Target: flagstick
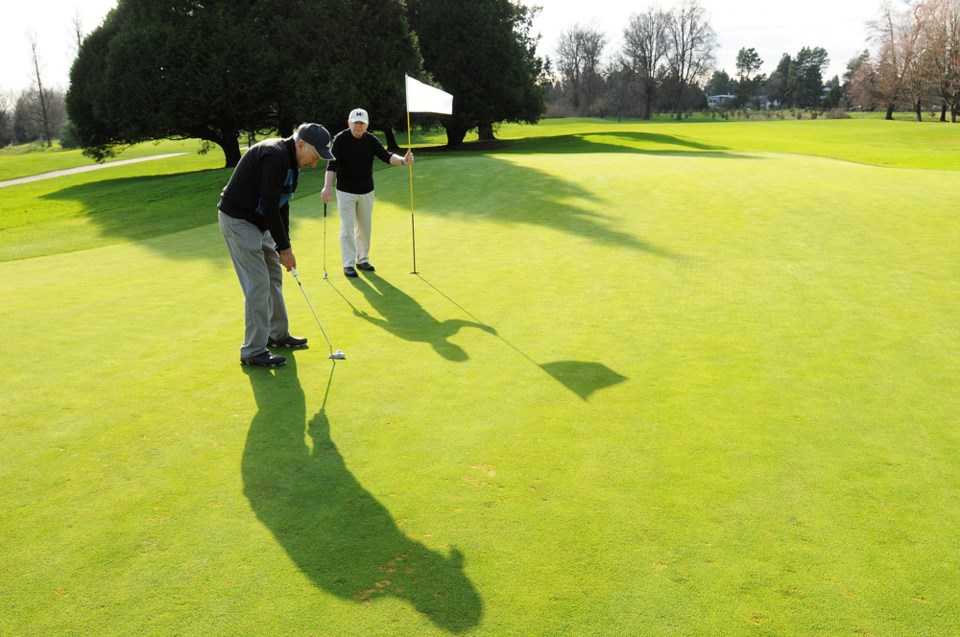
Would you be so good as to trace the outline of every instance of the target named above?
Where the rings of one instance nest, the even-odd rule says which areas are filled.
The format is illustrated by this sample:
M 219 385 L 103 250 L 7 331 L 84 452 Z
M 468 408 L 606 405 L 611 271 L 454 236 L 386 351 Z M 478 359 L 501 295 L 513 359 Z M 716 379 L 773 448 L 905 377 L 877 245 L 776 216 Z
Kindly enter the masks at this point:
M 413 261 L 413 270 L 410 274 L 418 274 L 417 270 L 416 261 L 415 223 L 414 218 L 413 171 L 412 163 L 408 165 L 409 171 L 409 182 L 410 196 L 411 218 L 412 239 Z M 409 109 L 407 115 L 408 150 L 412 149 L 410 115 Z

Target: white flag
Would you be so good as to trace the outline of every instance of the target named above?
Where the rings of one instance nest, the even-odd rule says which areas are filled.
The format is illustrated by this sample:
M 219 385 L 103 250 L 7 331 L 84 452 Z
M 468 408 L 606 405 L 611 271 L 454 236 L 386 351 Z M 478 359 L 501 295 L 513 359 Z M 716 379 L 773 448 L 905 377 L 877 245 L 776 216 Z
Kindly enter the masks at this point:
M 406 85 L 406 98 L 407 112 L 422 112 L 452 115 L 453 105 L 453 96 L 441 90 L 425 84 L 405 75 Z

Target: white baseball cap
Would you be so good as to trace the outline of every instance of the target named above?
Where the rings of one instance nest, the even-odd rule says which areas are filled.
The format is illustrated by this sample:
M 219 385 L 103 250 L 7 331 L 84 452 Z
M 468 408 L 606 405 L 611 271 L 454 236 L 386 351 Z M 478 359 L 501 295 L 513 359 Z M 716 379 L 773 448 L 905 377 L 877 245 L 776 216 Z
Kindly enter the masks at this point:
M 348 118 L 348 122 L 360 122 L 368 124 L 369 120 L 368 114 L 366 110 L 359 108 L 351 110 Z

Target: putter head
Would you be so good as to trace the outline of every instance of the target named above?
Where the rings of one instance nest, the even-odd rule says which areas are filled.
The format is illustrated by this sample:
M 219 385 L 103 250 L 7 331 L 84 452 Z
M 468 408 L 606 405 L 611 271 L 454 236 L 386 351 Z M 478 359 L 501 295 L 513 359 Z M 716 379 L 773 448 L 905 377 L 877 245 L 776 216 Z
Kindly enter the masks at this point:
M 344 352 L 339 349 L 332 353 L 328 357 L 329 359 L 338 360 L 345 360 L 346 356 Z

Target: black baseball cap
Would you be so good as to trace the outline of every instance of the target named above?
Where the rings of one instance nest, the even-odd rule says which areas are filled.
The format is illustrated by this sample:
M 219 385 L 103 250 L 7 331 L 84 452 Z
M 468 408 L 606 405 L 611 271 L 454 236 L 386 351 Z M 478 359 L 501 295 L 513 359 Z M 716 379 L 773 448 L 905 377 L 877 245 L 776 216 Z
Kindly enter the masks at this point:
M 330 134 L 322 125 L 315 123 L 303 123 L 295 130 L 294 137 L 295 140 L 302 140 L 314 147 L 322 159 L 329 160 L 335 160 L 334 155 L 330 152 L 329 147 L 331 140 Z

